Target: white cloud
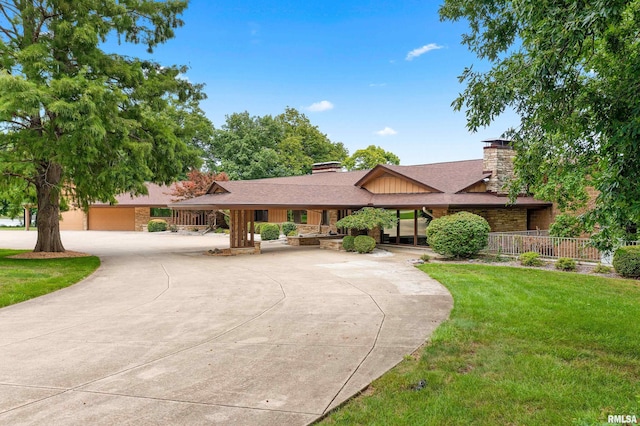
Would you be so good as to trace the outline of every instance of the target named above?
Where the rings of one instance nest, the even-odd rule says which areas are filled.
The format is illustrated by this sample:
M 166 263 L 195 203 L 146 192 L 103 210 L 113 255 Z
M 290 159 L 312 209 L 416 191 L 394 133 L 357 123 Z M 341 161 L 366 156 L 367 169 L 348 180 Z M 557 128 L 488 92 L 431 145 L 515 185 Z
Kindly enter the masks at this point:
M 405 59 L 408 61 L 410 61 L 432 50 L 442 49 L 444 46 L 437 45 L 436 43 L 431 43 L 418 48 L 417 48 L 413 50 L 408 53 Z
M 397 133 L 398 132 L 389 127 L 385 127 L 384 129 L 374 132 L 376 134 L 380 136 L 387 136 L 396 135 Z
M 305 108 L 308 110 L 314 112 L 320 112 L 330 110 L 334 108 L 334 105 L 330 102 L 326 100 L 325 100 L 318 102 L 314 103 L 307 107 Z

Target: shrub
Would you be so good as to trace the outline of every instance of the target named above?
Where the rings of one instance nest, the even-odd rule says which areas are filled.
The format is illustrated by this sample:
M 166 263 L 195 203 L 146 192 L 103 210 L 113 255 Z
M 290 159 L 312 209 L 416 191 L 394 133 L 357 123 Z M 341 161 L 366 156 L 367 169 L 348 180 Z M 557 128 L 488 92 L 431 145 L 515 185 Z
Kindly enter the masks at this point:
M 549 235 L 554 237 L 577 238 L 585 231 L 580 221 L 577 217 L 566 214 L 561 214 L 556 217 L 554 222 L 549 226 Z
M 635 278 L 640 277 L 640 246 L 628 246 L 624 247 L 620 247 L 615 251 L 613 259 L 613 267 L 617 273 L 624 277 Z
M 354 238 L 354 242 L 355 250 L 359 253 L 370 253 L 376 246 L 375 239 L 369 236 L 365 235 L 360 235 Z
M 291 222 L 285 222 L 283 223 L 282 224 L 282 233 L 285 235 L 289 235 L 292 231 L 296 231 L 297 233 L 297 227 L 295 223 Z
M 270 240 L 277 240 L 280 235 L 280 229 L 278 225 L 273 223 L 263 223 L 260 228 L 261 240 L 265 241 Z
M 424 262 L 425 262 L 425 263 L 430 261 L 431 257 L 427 254 L 422 254 L 424 255 L 421 255 L 420 259 Z
M 555 268 L 560 270 L 567 271 L 575 271 L 576 269 L 576 263 L 573 259 L 564 257 L 558 259 L 555 265 Z
M 543 265 L 542 259 L 541 261 L 539 253 L 530 251 L 531 252 L 526 252 L 521 254 L 518 258 L 518 259 L 523 266 L 539 266 Z
M 157 232 L 166 231 L 167 229 L 167 222 L 163 220 L 159 219 L 154 219 L 150 221 L 149 220 L 147 227 L 148 231 L 151 232 Z
M 175 225 L 170 225 L 168 229 L 169 229 L 171 233 L 172 232 L 174 233 L 178 232 L 178 227 Z
M 612 270 L 612 268 L 608 266 L 598 263 L 592 272 L 594 273 L 603 274 L 607 274 L 611 272 Z
M 354 241 L 355 237 L 350 235 L 348 236 L 343 237 L 342 245 L 344 249 L 348 252 L 352 252 L 355 251 L 355 246 Z
M 292 237 L 294 237 L 298 235 L 297 230 L 293 229 L 295 230 L 292 230 L 285 235 Z
M 467 212 L 460 212 L 455 214 L 442 217 L 431 221 L 426 231 L 428 243 L 435 252 L 445 256 L 454 257 L 469 257 L 477 253 L 487 245 L 490 228 L 486 220 L 480 216 Z

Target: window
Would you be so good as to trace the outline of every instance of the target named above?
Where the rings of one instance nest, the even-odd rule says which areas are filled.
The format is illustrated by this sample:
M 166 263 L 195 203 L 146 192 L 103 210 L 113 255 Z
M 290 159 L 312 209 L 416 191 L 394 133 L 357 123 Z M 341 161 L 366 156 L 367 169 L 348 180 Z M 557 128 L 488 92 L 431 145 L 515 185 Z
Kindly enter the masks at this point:
M 152 218 L 157 217 L 167 218 L 172 216 L 172 212 L 171 209 L 167 208 L 151 208 L 150 211 L 150 215 Z
M 257 222 L 268 222 L 268 210 L 256 210 L 254 216 L 254 221 Z
M 322 221 L 321 225 L 330 225 L 330 212 L 327 210 L 323 210 L 322 213 Z
M 298 224 L 306 224 L 307 222 L 307 211 L 305 210 L 289 210 L 288 213 L 288 217 L 289 221 Z

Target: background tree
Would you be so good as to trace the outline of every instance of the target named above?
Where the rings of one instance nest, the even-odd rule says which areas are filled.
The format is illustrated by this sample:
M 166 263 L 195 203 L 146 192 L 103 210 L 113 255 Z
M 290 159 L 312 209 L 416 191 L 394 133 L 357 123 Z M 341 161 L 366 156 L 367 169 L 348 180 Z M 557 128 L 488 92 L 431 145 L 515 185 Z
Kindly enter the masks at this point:
M 134 2 L 77 0 L 22 0 L 0 2 L 0 74 L 0 191 L 7 191 L 25 188 L 18 182 L 25 182 L 35 188 L 38 206 L 36 251 L 64 251 L 59 232 L 60 199 L 62 194 L 84 209 L 93 201 L 114 202 L 114 195 L 122 192 L 145 193 L 144 181 L 168 183 L 198 163 L 198 153 L 192 142 L 199 132 L 185 127 L 205 128 L 207 121 L 197 103 L 204 97 L 200 87 L 178 77 L 186 70 L 181 67 L 164 67 L 152 62 L 107 53 L 101 49 L 108 38 L 115 37 L 126 42 L 144 44 L 150 49 L 174 36 L 173 29 L 183 24 L 178 15 L 186 8 L 187 0 L 158 1 L 138 0 Z
M 193 198 L 206 194 L 211 185 L 216 181 L 228 181 L 229 179 L 226 173 L 222 172 L 217 174 L 212 172 L 203 172 L 193 168 L 187 175 L 187 180 L 181 181 L 175 184 L 171 194 L 174 197 L 173 201 L 175 202 Z
M 193 168 L 187 175 L 187 179 L 176 183 L 171 193 L 174 202 L 194 198 L 206 194 L 211 185 L 216 181 L 228 181 L 230 177 L 225 173 L 203 172 Z M 215 211 L 209 210 L 205 211 L 201 210 L 191 210 L 189 211 L 182 211 L 178 214 L 190 217 L 197 217 L 205 215 L 209 226 L 213 228 L 226 221 L 225 217 L 228 217 L 228 212 L 220 210 Z
M 343 165 L 349 170 L 362 170 L 371 169 L 380 164 L 389 164 L 396 165 L 400 164 L 400 159 L 394 154 L 378 146 L 371 145 L 366 148 L 355 151 L 354 154 L 344 161 Z
M 306 116 L 291 108 L 287 108 L 285 112 L 275 117 L 270 116 L 250 116 L 248 112 L 236 113 L 227 116 L 224 125 L 214 131 L 212 140 L 207 150 L 207 166 L 212 171 L 224 170 L 233 179 L 253 179 L 297 175 L 309 173 L 314 162 L 341 161 L 347 156 L 347 151 L 342 143 L 334 143 L 316 127 L 312 125 Z
M 599 225 L 600 233 L 597 239 L 601 248 L 610 248 L 613 241 L 623 235 L 628 224 L 640 222 L 640 190 L 636 174 L 640 167 L 640 100 L 638 83 L 640 79 L 640 37 L 640 1 L 564 1 L 446 0 L 439 11 L 443 19 L 468 21 L 470 30 L 461 39 L 478 57 L 492 64 L 488 71 L 464 70 L 460 79 L 467 87 L 453 103 L 455 109 L 466 109 L 468 128 L 472 130 L 488 125 L 497 115 L 510 108 L 522 117 L 519 126 L 505 134 L 513 139 L 517 150 L 516 168 L 518 179 L 511 192 L 528 191 L 538 197 L 558 202 L 561 208 L 573 208 L 586 200 L 585 186 L 591 186 L 600 191 L 595 207 L 582 216 L 586 226 Z

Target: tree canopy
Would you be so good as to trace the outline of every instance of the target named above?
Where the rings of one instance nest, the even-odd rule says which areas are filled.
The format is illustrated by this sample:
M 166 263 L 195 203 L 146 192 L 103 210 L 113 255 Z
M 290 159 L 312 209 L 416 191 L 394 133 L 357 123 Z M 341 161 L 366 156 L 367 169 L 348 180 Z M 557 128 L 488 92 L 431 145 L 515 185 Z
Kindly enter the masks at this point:
M 491 66 L 486 72 L 466 68 L 459 79 L 467 85 L 453 104 L 455 109 L 466 109 L 468 128 L 473 131 L 492 122 L 495 117 L 506 110 L 514 110 L 521 118 L 520 124 L 505 134 L 511 138 L 518 153 L 515 164 L 518 177 L 511 192 L 529 191 L 537 197 L 557 202 L 561 209 L 577 207 L 588 197 L 584 187 L 591 186 L 598 191 L 597 203 L 582 218 L 587 226 L 598 225 L 600 232 L 596 239 L 602 248 L 610 248 L 613 241 L 624 234 L 629 225 L 640 222 L 640 189 L 636 174 L 640 167 L 640 86 L 640 37 L 640 0 L 564 1 L 445 0 L 439 11 L 443 20 L 467 20 L 470 31 L 462 36 L 462 42 L 481 59 L 488 61 Z
M 371 230 L 377 227 L 382 229 L 387 228 L 393 228 L 397 226 L 398 220 L 395 211 L 391 211 L 380 208 L 365 207 L 341 219 L 336 224 L 336 228 L 343 228 L 361 230 Z
M 286 108 L 285 112 L 274 117 L 270 115 L 261 116 L 250 116 L 249 112 L 235 113 L 227 116 L 225 124 L 214 131 L 211 143 L 207 148 L 206 164 L 211 171 L 224 171 L 233 179 L 238 180 L 299 175 L 309 173 L 314 162 L 341 161 L 347 157 L 348 152 L 342 143 L 332 141 L 315 126 L 310 121 L 305 115 L 292 108 Z
M 396 165 L 400 164 L 400 159 L 394 154 L 378 146 L 371 145 L 366 148 L 358 150 L 343 163 L 348 170 L 362 170 L 371 169 L 380 164 L 389 164 Z
M 61 196 L 83 208 L 96 201 L 111 202 L 116 194 L 126 192 L 145 193 L 144 181 L 168 183 L 200 162 L 196 144 L 209 136 L 211 126 L 197 104 L 204 97 L 200 85 L 192 84 L 180 77 L 185 67 L 168 66 L 106 52 L 102 49 L 108 39 L 115 38 L 123 42 L 145 44 L 150 50 L 174 36 L 174 29 L 182 24 L 179 16 L 187 6 L 186 0 L 124 2 L 115 0 L 94 1 L 88 0 L 23 0 L 0 2 L 0 193 L 9 194 L 2 198 L 18 199 L 16 192 L 28 193 L 28 187 L 34 188 L 38 204 L 38 239 L 35 251 L 64 251 L 59 232 L 59 210 Z
M 187 179 L 176 183 L 171 193 L 174 202 L 185 200 L 204 195 L 215 181 L 228 181 L 229 179 L 226 173 L 222 172 L 218 174 L 210 172 L 203 172 L 194 168 L 187 174 Z

